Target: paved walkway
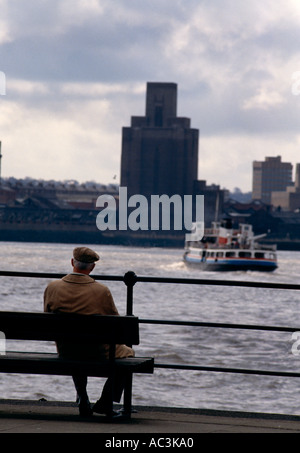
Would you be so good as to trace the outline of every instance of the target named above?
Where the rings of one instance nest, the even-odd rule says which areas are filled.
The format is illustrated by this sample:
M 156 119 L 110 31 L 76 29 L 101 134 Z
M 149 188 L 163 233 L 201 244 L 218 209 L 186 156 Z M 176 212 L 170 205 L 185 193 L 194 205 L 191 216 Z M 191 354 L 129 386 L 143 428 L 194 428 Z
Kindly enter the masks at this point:
M 0 434 L 7 433 L 102 433 L 110 436 L 116 433 L 129 435 L 131 433 L 139 434 L 144 433 L 175 433 L 177 438 L 181 433 L 293 433 L 300 433 L 300 416 L 284 416 L 265 414 L 237 413 L 207 410 L 199 410 L 168 408 L 138 407 L 138 412 L 133 414 L 131 420 L 121 420 L 109 422 L 102 416 L 96 415 L 87 420 L 79 417 L 77 407 L 71 403 L 36 402 L 28 401 L 0 400 Z

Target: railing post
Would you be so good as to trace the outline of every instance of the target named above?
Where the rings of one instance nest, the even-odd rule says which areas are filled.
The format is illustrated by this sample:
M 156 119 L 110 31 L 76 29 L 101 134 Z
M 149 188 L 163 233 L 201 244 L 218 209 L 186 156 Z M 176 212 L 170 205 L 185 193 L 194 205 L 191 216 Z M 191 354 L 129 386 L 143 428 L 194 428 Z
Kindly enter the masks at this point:
M 133 315 L 133 287 L 137 281 L 137 277 L 135 273 L 132 271 L 128 271 L 124 276 L 123 280 L 127 287 L 127 306 L 126 313 L 129 317 Z
M 133 316 L 133 288 L 136 282 L 137 282 L 137 278 L 136 274 L 132 271 L 128 271 L 123 278 L 124 282 L 127 287 L 127 299 L 126 316 Z M 130 419 L 132 410 L 132 373 L 127 373 L 125 378 L 124 397 L 124 407 L 125 413 Z M 126 345 L 131 347 L 133 345 Z

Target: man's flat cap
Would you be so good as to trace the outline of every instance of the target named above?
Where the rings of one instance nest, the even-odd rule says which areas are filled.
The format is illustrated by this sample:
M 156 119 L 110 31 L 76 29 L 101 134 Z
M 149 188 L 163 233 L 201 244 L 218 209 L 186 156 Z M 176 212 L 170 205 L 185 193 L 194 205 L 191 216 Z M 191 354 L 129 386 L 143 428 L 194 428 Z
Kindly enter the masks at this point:
M 92 263 L 99 260 L 100 258 L 98 254 L 94 251 L 91 249 L 87 247 L 78 247 L 73 250 L 73 257 L 78 261 L 88 263 Z

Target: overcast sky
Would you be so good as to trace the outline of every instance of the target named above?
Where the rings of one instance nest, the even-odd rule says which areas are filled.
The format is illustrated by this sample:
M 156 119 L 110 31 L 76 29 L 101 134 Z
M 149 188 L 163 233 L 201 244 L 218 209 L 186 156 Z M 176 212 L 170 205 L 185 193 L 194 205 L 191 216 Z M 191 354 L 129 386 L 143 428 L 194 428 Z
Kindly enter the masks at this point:
M 300 99 L 300 0 L 251 0 L 105 0 L 0 0 L 0 70 L 6 75 L 6 94 L 0 96 L 0 139 L 2 143 L 2 177 L 9 177 L 63 180 L 74 179 L 81 182 L 93 180 L 100 183 L 119 182 L 122 126 L 130 126 L 131 116 L 145 115 L 146 82 L 174 82 L 178 84 L 178 116 L 190 117 L 192 127 L 200 129 L 198 178 L 231 190 L 237 186 L 245 192 L 252 189 L 252 160 L 264 160 L 265 156 L 282 156 L 282 160 L 295 164 L 300 161 L 300 134 L 299 121 Z

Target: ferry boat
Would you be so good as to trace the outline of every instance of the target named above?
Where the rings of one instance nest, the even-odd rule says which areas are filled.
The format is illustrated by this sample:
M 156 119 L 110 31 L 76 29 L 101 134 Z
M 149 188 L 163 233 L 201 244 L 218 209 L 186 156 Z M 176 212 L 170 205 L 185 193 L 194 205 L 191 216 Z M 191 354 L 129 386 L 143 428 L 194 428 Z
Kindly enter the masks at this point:
M 231 220 L 224 220 L 223 222 L 212 222 L 212 228 L 204 230 L 204 234 L 199 240 L 195 234 L 196 240 L 190 235 L 186 235 L 185 250 L 183 258 L 186 264 L 198 266 L 201 270 L 210 271 L 273 271 L 278 267 L 277 260 L 276 245 L 265 245 L 259 244 L 258 240 L 266 236 L 265 234 L 255 236 L 252 229 L 252 225 L 246 224 L 240 224 L 239 229 L 233 230 Z

